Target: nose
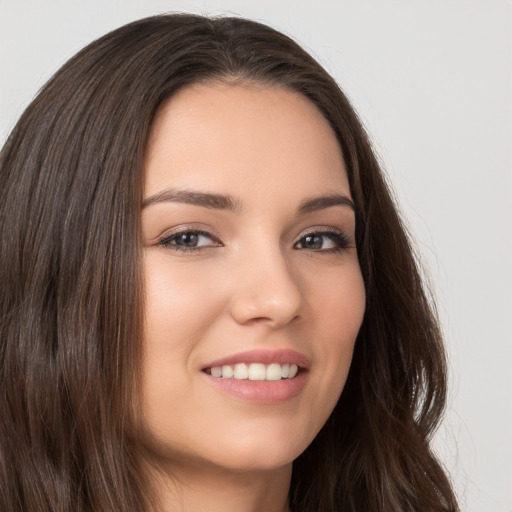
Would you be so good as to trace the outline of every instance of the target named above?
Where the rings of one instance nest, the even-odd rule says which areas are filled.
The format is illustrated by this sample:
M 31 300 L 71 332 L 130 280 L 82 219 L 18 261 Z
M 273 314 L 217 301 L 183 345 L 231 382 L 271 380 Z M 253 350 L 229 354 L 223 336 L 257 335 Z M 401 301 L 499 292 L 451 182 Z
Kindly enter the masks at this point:
M 274 328 L 280 328 L 299 318 L 304 301 L 300 280 L 297 274 L 282 255 L 273 253 L 247 259 L 236 274 L 234 291 L 231 302 L 231 314 L 235 321 L 243 325 L 256 322 L 265 323 Z

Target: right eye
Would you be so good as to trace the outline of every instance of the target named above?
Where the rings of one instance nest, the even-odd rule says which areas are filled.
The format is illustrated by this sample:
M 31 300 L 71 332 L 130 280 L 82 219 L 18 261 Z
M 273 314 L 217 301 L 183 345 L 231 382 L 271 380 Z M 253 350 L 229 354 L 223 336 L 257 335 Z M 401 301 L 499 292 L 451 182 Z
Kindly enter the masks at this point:
M 155 245 L 174 250 L 186 252 L 199 251 L 205 248 L 212 247 L 218 247 L 222 246 L 219 240 L 214 237 L 208 232 L 196 230 L 183 230 L 164 237 Z

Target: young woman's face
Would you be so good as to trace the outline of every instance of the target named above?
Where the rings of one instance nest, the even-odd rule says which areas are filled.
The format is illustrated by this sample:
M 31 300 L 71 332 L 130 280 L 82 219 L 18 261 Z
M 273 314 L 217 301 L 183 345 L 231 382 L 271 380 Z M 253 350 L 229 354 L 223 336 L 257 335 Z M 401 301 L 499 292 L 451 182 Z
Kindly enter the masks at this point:
M 153 126 L 147 150 L 144 205 L 142 219 L 144 243 L 145 309 L 143 408 L 145 427 L 159 458 L 172 465 L 205 464 L 231 470 L 260 470 L 288 466 L 312 441 L 332 411 L 342 391 L 349 369 L 356 337 L 363 318 L 365 295 L 354 239 L 355 219 L 343 157 L 332 129 L 314 105 L 300 95 L 281 88 L 214 84 L 190 87 L 175 95 L 159 112 Z

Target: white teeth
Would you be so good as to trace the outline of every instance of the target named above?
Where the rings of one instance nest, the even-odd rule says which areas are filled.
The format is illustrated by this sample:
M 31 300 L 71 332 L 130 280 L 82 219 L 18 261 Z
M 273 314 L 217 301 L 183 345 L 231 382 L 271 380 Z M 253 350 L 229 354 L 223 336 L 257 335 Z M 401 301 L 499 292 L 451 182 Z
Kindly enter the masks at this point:
M 249 380 L 258 380 L 260 381 L 265 380 L 266 374 L 266 369 L 264 364 L 257 363 L 249 364 L 249 368 L 248 375 Z
M 281 365 L 276 363 L 275 363 L 268 365 L 266 369 L 266 380 L 272 381 L 281 380 L 282 376 L 282 372 Z
M 266 365 L 262 363 L 253 363 L 249 364 L 241 363 L 233 365 L 224 365 L 221 367 L 213 367 L 209 369 L 210 375 L 217 378 L 233 378 L 238 380 L 269 381 L 276 381 L 295 377 L 298 372 L 298 366 L 294 364 L 285 363 L 281 365 L 277 363 Z
M 247 365 L 243 363 L 239 363 L 234 366 L 234 374 L 233 376 L 235 379 L 242 380 L 248 379 L 249 375 L 249 371 Z
M 233 367 L 228 365 L 224 365 L 223 367 L 222 365 L 222 377 L 225 378 L 232 378 L 234 373 Z
M 212 367 L 211 370 L 211 375 L 214 377 L 222 377 L 222 368 L 220 367 Z

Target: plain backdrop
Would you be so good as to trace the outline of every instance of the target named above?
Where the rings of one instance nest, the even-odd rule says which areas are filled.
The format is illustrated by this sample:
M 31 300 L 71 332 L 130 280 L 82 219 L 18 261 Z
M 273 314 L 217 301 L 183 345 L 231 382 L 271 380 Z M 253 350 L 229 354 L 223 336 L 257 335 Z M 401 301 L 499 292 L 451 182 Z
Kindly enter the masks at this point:
M 464 510 L 471 512 L 512 512 L 512 234 L 512 96 L 512 2 L 504 0 L 227 0 L 195 1 L 147 0 L 0 0 L 0 140 L 2 144 L 22 111 L 43 84 L 69 57 L 95 38 L 131 20 L 161 12 L 184 11 L 218 14 L 233 13 L 268 23 L 295 38 L 321 61 L 351 98 L 371 134 L 434 285 L 450 358 L 450 397 L 447 415 L 434 443 L 453 479 Z

